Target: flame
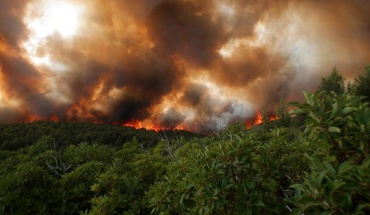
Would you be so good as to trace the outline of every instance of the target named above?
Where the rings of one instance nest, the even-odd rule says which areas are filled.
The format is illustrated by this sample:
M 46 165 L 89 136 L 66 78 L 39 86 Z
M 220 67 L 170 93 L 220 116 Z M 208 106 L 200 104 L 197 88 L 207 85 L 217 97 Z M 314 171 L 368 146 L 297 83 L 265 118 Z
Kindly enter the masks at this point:
M 261 124 L 264 122 L 263 119 L 261 112 L 257 110 L 256 116 L 254 120 L 255 121 L 250 122 L 246 122 L 246 128 L 249 129 L 253 126 Z M 269 116 L 269 121 L 279 120 L 278 119 L 280 118 L 277 116 Z
M 50 117 L 50 120 L 54 122 L 58 122 L 59 121 L 59 117 L 54 115 Z
M 254 124 L 256 125 L 261 124 L 263 123 L 263 119 L 261 114 L 258 110 L 257 113 L 256 119 Z
M 178 125 L 174 127 L 167 127 L 159 126 L 154 124 L 141 122 L 139 121 L 133 121 L 126 123 L 122 124 L 122 126 L 132 127 L 136 129 L 138 129 L 153 130 L 157 132 L 165 130 L 181 130 L 181 131 L 185 130 L 183 126 L 182 125 Z
M 269 122 L 270 121 L 278 120 L 280 118 L 277 116 L 270 116 L 269 118 Z

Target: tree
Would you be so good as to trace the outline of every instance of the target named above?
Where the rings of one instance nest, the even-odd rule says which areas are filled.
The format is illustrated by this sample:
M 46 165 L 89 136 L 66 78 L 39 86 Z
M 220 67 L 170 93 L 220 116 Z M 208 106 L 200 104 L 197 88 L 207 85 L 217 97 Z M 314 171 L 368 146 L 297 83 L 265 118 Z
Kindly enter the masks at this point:
M 308 162 L 302 159 L 302 153 L 309 153 L 310 143 L 304 141 L 305 137 L 300 135 L 298 130 L 280 128 L 274 129 L 266 129 L 260 126 L 246 130 L 244 124 L 237 123 L 231 125 L 216 138 L 210 137 L 194 140 L 183 145 L 175 151 L 176 157 L 168 166 L 165 176 L 154 184 L 147 193 L 149 204 L 153 209 L 152 214 L 279 214 L 287 214 L 291 209 L 283 199 L 293 193 L 289 189 L 290 183 L 300 183 L 300 175 L 308 166 Z
M 296 206 L 292 214 L 370 214 L 370 196 L 369 192 L 370 178 L 370 109 L 367 103 L 362 102 L 362 97 L 356 96 L 346 93 L 339 95 L 333 93 L 327 95 L 323 92 L 317 95 L 308 93 L 304 93 L 306 98 L 306 103 L 302 104 L 294 102 L 290 105 L 298 107 L 290 112 L 292 114 L 299 114 L 304 113 L 310 117 L 306 121 L 306 131 L 312 142 L 315 142 L 315 146 L 316 150 L 313 156 L 305 155 L 311 162 L 311 171 L 306 174 L 303 178 L 303 183 L 295 184 L 290 187 L 296 190 L 294 197 L 286 200 Z
M 365 68 L 365 75 L 363 76 L 358 76 L 355 80 L 354 84 L 352 86 L 354 93 L 361 96 L 366 96 L 368 101 L 370 102 L 370 65 Z
M 317 93 L 324 91 L 327 93 L 334 92 L 338 94 L 340 94 L 344 93 L 345 89 L 344 80 L 343 76 L 340 74 L 336 68 L 334 68 L 329 76 L 321 78 L 321 83 L 316 92 Z

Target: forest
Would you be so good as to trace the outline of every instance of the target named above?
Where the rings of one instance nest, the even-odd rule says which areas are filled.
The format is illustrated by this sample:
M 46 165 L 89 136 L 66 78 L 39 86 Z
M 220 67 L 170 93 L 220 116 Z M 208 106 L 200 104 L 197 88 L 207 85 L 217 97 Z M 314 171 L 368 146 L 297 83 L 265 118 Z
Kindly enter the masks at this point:
M 315 92 L 304 92 L 304 101 L 287 103 L 283 100 L 274 108 L 278 119 L 273 121 L 265 119 L 263 123 L 246 129 L 245 122 L 234 122 L 219 132 L 207 135 L 201 135 L 187 131 L 167 130 L 158 132 L 115 125 L 80 122 L 63 122 L 41 121 L 22 123 L 0 124 L 0 214 L 157 214 L 370 214 L 370 65 L 352 83 L 347 84 L 338 70 L 334 69 L 328 76 L 322 77 L 320 85 Z

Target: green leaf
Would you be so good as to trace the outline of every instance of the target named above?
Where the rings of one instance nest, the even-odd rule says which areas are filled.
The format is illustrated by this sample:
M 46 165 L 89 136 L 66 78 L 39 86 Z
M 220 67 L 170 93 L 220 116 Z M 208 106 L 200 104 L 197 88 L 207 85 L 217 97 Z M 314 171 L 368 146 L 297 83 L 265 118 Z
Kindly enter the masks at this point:
M 289 101 L 288 106 L 294 106 L 298 107 L 302 105 L 298 102 L 290 102 Z
M 291 212 L 292 215 L 301 215 L 303 211 L 299 208 L 294 208 Z
M 346 183 L 342 181 L 335 180 L 333 183 L 333 187 L 331 191 L 331 195 L 339 188 L 343 185 L 347 184 Z
M 296 114 L 300 114 L 305 113 L 305 111 L 301 109 L 297 108 L 298 109 L 293 109 L 289 111 L 290 116 L 291 115 Z
M 333 127 L 329 127 L 328 130 L 328 132 L 335 133 L 340 133 L 341 129 L 340 131 L 340 128 L 332 126 Z
M 346 162 L 341 163 L 338 170 L 338 175 L 342 175 L 341 174 L 346 172 L 351 169 L 352 169 L 353 165 L 350 165 L 352 164 L 348 161 L 344 161 Z
M 315 192 L 318 188 L 316 185 L 315 181 L 312 175 L 309 175 L 308 178 L 307 184 L 309 187 L 311 191 L 311 192 Z
M 238 135 L 234 135 L 235 138 L 240 142 L 242 142 L 242 138 Z
M 314 94 L 311 94 L 304 92 L 304 94 L 306 98 L 306 103 L 310 105 L 310 106 L 314 106 L 314 98 L 315 100 Z
M 332 118 L 334 116 L 338 109 L 338 104 L 336 101 L 332 106 L 332 108 L 330 118 Z
M 368 208 L 370 208 L 370 203 L 364 203 L 366 204 L 361 204 L 356 207 L 355 211 L 356 213 L 360 213 L 363 209 Z
M 99 184 L 93 184 L 92 186 L 91 184 L 90 190 L 94 192 L 98 192 L 99 190 Z
M 340 206 L 346 210 L 344 211 L 350 211 L 352 206 L 353 206 L 353 201 L 352 203 L 351 195 L 347 194 L 348 195 L 345 195 L 342 199 L 341 205 Z
M 328 171 L 326 170 L 325 170 L 321 172 L 317 179 L 318 186 L 319 184 L 321 186 L 323 178 L 324 178 Z
M 329 162 L 325 161 L 323 161 L 323 163 L 327 169 L 328 169 L 331 174 L 335 175 L 336 173 L 335 169 L 333 167 Z
M 265 207 L 265 204 L 261 201 L 263 200 L 259 200 L 253 204 L 260 207 Z
M 308 115 L 318 123 L 320 123 L 320 119 L 311 113 Z
M 323 203 L 313 202 L 306 202 L 308 203 L 304 204 L 304 208 L 303 209 L 305 210 L 310 207 L 319 206 L 323 205 L 321 204 Z
M 351 113 L 351 112 L 355 111 L 355 108 L 351 107 L 346 107 L 341 111 L 342 115 L 346 115 Z
M 220 191 L 217 187 L 214 191 L 213 196 L 217 196 L 220 192 Z

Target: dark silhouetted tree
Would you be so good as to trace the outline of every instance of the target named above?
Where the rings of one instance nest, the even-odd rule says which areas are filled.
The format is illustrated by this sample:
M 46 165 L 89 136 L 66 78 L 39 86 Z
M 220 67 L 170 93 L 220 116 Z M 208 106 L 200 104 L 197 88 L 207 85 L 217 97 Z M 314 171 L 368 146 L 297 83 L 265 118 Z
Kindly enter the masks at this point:
M 345 90 L 344 79 L 343 77 L 336 68 L 334 68 L 331 73 L 331 74 L 325 77 L 322 77 L 321 83 L 316 92 L 317 93 L 324 91 L 327 93 L 334 92 L 338 94 L 340 94 L 344 93 Z
M 355 80 L 354 84 L 352 85 L 352 89 L 355 94 L 362 96 L 366 96 L 368 101 L 370 102 L 370 65 L 365 68 L 365 75 L 363 76 L 358 76 Z

